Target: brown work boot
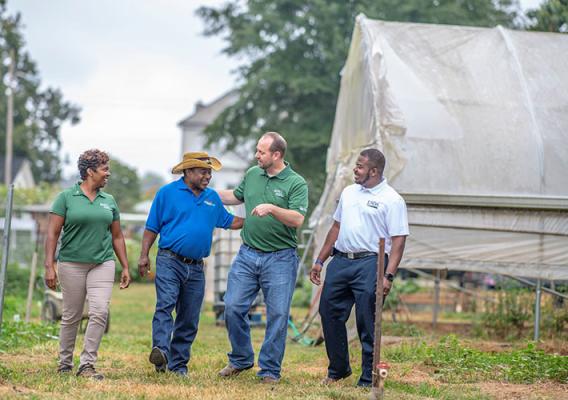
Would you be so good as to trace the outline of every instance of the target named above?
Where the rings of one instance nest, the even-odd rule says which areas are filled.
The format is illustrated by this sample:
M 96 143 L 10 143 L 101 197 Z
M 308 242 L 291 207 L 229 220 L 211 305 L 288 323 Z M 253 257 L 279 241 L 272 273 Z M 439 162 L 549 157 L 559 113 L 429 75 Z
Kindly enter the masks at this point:
M 352 372 L 349 372 L 348 374 L 340 378 L 335 378 L 327 376 L 321 382 L 321 384 L 326 386 L 329 385 L 336 383 L 341 380 L 345 379 L 350 376 L 351 376 Z
M 251 368 L 253 367 L 251 366 L 246 368 L 240 369 L 237 368 L 232 366 L 231 364 L 227 364 L 223 369 L 219 371 L 218 375 L 221 377 L 225 378 L 239 375 L 242 372 Z
M 277 384 L 279 383 L 279 379 L 269 376 L 262 376 L 260 380 L 262 384 Z
M 85 364 L 85 365 L 79 367 L 79 369 L 76 375 L 79 377 L 83 377 L 88 378 L 95 380 L 103 380 L 104 376 L 96 371 L 93 365 L 89 364 Z

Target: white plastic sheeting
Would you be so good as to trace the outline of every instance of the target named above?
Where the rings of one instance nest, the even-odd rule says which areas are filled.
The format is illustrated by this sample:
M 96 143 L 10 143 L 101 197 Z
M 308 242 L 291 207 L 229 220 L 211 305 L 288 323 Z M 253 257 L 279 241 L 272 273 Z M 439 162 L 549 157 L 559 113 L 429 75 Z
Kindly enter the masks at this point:
M 389 183 L 408 201 L 411 230 L 402 267 L 433 268 L 499 273 L 546 279 L 568 279 L 568 35 L 511 31 L 499 27 L 494 29 L 374 21 L 360 15 L 357 19 L 348 58 L 344 67 L 331 142 L 328 151 L 326 188 L 312 217 L 316 249 L 323 243 L 341 190 L 352 181 L 352 169 L 360 150 L 376 146 L 386 154 Z

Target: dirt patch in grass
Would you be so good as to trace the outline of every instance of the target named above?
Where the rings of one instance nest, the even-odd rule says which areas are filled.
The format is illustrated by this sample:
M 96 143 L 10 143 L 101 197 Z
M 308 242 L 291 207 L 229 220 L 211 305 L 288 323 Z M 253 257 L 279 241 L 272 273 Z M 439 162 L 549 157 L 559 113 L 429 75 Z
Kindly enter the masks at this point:
M 475 384 L 474 386 L 480 389 L 482 393 L 489 395 L 498 400 L 515 400 L 552 399 L 556 400 L 563 399 L 568 399 L 568 385 L 549 383 L 539 383 L 527 385 L 492 382 Z
M 0 382 L 0 398 L 6 398 L 10 396 L 14 396 L 31 395 L 36 393 L 35 391 L 24 387 L 5 383 L 6 382 Z
M 403 372 L 398 376 L 396 366 L 393 370 L 391 374 L 394 375 L 393 379 L 396 375 L 396 379 L 408 384 L 418 384 L 425 383 L 429 385 L 436 386 L 440 386 L 440 383 L 432 376 L 432 372 L 425 370 L 426 368 L 422 365 L 420 365 L 415 367 L 409 371 Z
M 539 343 L 538 348 L 543 350 L 548 353 L 554 353 L 565 356 L 568 355 L 568 340 L 555 339 L 557 340 L 547 340 Z

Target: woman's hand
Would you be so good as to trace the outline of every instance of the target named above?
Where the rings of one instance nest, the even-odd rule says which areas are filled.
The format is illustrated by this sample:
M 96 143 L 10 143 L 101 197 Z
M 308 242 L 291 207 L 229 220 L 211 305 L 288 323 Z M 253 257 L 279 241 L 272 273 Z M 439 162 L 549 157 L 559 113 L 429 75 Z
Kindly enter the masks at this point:
M 52 265 L 47 265 L 46 263 L 45 268 L 45 273 L 44 278 L 46 286 L 54 291 L 56 289 L 57 281 L 57 275 L 55 269 Z
M 128 288 L 131 281 L 131 279 L 129 271 L 127 268 L 123 268 L 121 275 L 120 285 L 120 289 L 124 289 Z

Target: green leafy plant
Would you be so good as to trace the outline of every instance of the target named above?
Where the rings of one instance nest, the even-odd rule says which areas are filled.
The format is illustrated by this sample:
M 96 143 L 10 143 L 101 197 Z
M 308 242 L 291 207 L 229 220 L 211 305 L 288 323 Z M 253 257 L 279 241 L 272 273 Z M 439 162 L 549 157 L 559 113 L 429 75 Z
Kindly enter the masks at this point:
M 485 312 L 481 316 L 481 323 L 485 331 L 502 338 L 516 338 L 521 337 L 525 328 L 525 324 L 533 318 L 533 306 L 534 302 L 529 291 L 522 289 L 516 289 L 514 290 L 506 290 L 498 292 L 495 303 L 487 303 Z
M 15 348 L 26 347 L 30 347 L 47 341 L 58 340 L 59 325 L 31 323 L 8 321 L 4 321 L 2 324 L 2 333 L 0 337 L 0 353 L 4 353 L 5 349 L 10 349 L 12 352 Z

